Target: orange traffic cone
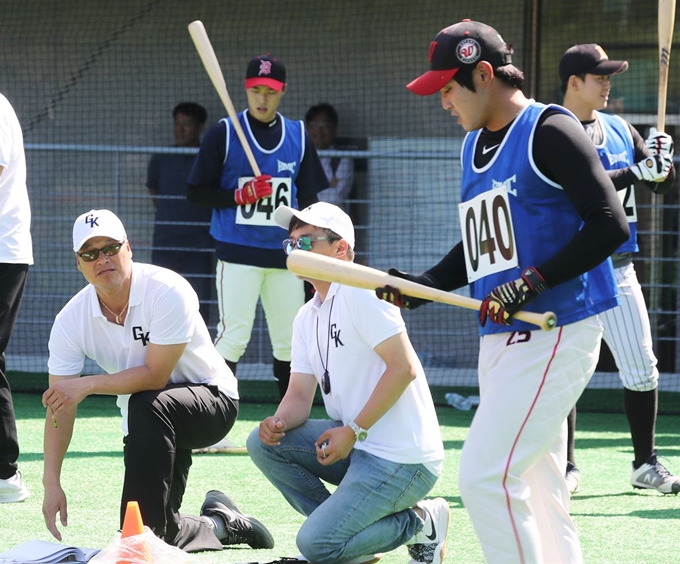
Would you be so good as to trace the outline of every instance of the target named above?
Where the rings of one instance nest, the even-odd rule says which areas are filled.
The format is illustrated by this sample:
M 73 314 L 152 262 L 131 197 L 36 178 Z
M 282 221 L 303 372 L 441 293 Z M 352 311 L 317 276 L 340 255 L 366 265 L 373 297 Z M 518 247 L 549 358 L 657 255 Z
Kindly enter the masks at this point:
M 139 506 L 137 501 L 128 501 L 122 529 L 121 538 L 124 538 L 144 533 L 143 523 Z
M 137 542 L 123 542 L 118 555 L 124 560 L 118 560 L 116 564 L 126 564 L 151 563 L 152 561 L 148 546 L 144 540 Z M 144 527 L 138 503 L 137 501 L 128 501 L 121 534 L 121 539 L 136 536 L 144 533 Z

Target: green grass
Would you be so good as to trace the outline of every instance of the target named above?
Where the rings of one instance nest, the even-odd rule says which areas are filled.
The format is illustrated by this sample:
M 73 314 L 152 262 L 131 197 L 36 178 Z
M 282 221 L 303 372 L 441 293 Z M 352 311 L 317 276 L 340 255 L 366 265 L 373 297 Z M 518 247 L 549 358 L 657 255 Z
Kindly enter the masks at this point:
M 647 561 L 670 564 L 679 561 L 680 537 L 673 531 L 680 513 L 679 497 L 635 490 L 629 486 L 631 451 L 627 425 L 623 415 L 579 413 L 577 436 L 577 462 L 582 472 L 582 489 L 573 499 L 572 512 L 579 531 L 586 563 L 636 563 Z M 102 549 L 111 542 L 118 527 L 118 516 L 123 470 L 120 417 L 113 398 L 91 397 L 81 405 L 72 444 L 64 466 L 62 477 L 69 504 L 69 526 L 62 529 L 63 543 Z M 183 506 L 185 513 L 198 512 L 206 491 L 215 488 L 229 493 L 246 513 L 256 516 L 270 528 L 278 544 L 274 550 L 253 550 L 239 547 L 199 554 L 196 559 L 202 563 L 265 561 L 298 553 L 293 539 L 304 518 L 291 509 L 276 490 L 265 480 L 246 455 L 195 455 Z M 38 394 L 16 394 L 15 399 L 21 448 L 20 466 L 32 495 L 25 503 L 0 505 L 0 552 L 29 539 L 53 540 L 44 526 L 41 510 L 43 491 L 41 483 L 43 411 Z M 482 554 L 457 490 L 457 467 L 460 450 L 473 414 L 446 407 L 437 407 L 446 449 L 445 471 L 430 495 L 448 499 L 452 512 L 446 562 L 483 563 Z M 667 466 L 680 472 L 680 416 L 660 416 L 657 423 L 657 441 L 660 454 L 667 457 Z M 245 403 L 230 438 L 241 446 L 252 428 L 274 410 L 275 405 Z M 408 558 L 404 547 L 385 555 L 384 564 L 403 564 Z M 314 416 L 322 416 L 324 411 L 316 406 Z

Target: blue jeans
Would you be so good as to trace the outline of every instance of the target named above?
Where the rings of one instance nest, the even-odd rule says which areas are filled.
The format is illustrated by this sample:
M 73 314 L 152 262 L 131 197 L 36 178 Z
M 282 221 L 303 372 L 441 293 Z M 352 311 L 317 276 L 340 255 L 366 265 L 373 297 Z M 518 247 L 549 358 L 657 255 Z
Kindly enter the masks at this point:
M 308 420 L 301 426 L 286 432 L 279 446 L 269 447 L 260 441 L 257 427 L 250 435 L 247 442 L 248 451 L 253 461 L 268 479 L 283 495 L 293 508 L 308 517 L 298 533 L 296 541 L 299 551 L 310 561 L 321 564 L 339 563 L 364 555 L 389 551 L 401 546 L 423 528 L 423 522 L 411 508 L 431 490 L 438 479 L 421 464 L 405 464 L 392 462 L 356 449 L 352 450 L 348 458 L 327 466 L 320 465 L 316 457 L 315 440 L 327 429 L 342 426 L 341 422 L 329 420 Z M 323 482 L 338 486 L 332 496 Z

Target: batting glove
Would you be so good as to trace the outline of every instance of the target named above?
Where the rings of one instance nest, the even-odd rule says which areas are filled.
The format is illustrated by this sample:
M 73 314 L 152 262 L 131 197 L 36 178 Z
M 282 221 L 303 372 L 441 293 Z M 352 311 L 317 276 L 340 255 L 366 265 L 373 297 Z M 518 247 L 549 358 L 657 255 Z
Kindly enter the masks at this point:
M 674 156 L 674 142 L 672 137 L 666 133 L 657 131 L 653 126 L 650 130 L 649 135 L 645 141 L 646 146 L 652 154 Z
M 271 176 L 265 174 L 256 177 L 248 182 L 241 188 L 235 191 L 235 200 L 238 205 L 252 204 L 263 198 L 269 197 L 272 193 Z
M 511 316 L 542 293 L 547 287 L 545 281 L 535 267 L 528 267 L 522 273 L 521 278 L 501 285 L 493 289 L 480 305 L 479 315 L 480 322 L 483 327 L 489 318 L 494 323 L 505 325 L 512 325 Z
M 402 309 L 411 310 L 415 309 L 431 301 L 402 294 L 398 288 L 397 288 L 388 285 L 377 289 L 375 291 L 377 297 Z M 394 268 L 390 268 L 387 274 L 415 282 L 421 284 L 429 285 L 422 276 L 415 276 L 405 272 L 400 271 Z
M 673 160 L 671 155 L 655 155 L 647 157 L 641 161 L 631 166 L 630 170 L 634 173 L 638 180 L 652 182 L 663 182 L 667 177 L 670 171 Z

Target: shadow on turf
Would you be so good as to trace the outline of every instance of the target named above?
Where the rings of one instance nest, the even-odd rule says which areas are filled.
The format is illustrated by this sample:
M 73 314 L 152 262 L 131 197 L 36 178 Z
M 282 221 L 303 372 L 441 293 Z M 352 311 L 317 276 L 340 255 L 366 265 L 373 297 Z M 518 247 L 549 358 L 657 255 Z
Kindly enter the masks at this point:
M 120 451 L 96 451 L 92 452 L 76 451 L 69 451 L 66 456 L 66 458 L 97 458 L 101 457 L 118 458 L 122 458 L 123 454 L 122 447 Z M 22 453 L 20 455 L 19 462 L 26 462 L 43 461 L 43 453 Z

